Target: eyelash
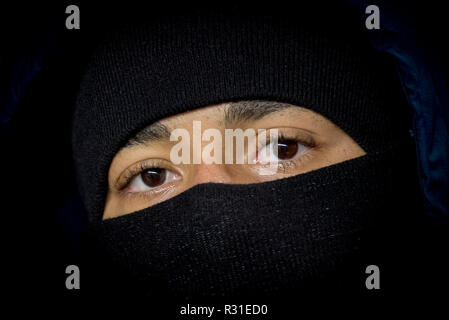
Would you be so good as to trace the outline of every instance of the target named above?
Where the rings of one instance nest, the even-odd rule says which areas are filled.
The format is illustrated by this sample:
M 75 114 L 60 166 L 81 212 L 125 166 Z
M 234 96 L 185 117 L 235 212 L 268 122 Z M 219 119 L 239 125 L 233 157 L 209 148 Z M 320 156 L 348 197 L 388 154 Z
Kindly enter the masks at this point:
M 160 168 L 168 170 L 172 170 L 160 160 L 154 159 L 150 159 L 139 163 L 129 169 L 121 180 L 124 180 L 118 186 L 118 191 L 134 196 L 145 196 L 162 191 L 157 188 L 141 192 L 126 192 L 126 189 L 134 178 L 145 171 L 156 168 Z M 293 159 L 280 161 L 278 165 L 279 169 L 286 173 L 290 170 L 296 169 L 300 163 L 310 159 L 312 155 L 310 151 L 316 149 L 317 145 L 314 139 L 310 136 L 295 134 L 297 135 L 289 135 L 279 130 L 278 141 L 287 140 L 291 140 L 308 148 L 308 151 L 299 157 Z M 269 136 L 267 138 L 267 142 L 264 146 L 271 144 Z
M 283 132 L 279 132 L 278 139 L 278 141 L 287 140 L 292 140 L 305 146 L 309 148 L 313 148 L 316 147 L 316 143 L 313 139 L 313 138 L 309 136 L 295 135 L 289 136 Z

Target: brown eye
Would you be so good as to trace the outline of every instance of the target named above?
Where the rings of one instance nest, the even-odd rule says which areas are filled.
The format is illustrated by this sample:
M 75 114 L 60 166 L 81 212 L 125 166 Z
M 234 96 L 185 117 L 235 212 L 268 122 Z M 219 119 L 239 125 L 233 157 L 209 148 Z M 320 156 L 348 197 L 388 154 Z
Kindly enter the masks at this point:
M 292 140 L 279 140 L 277 146 L 277 157 L 280 159 L 284 160 L 293 158 L 297 153 L 298 151 L 298 144 L 296 141 Z
M 150 169 L 145 171 L 141 173 L 140 174 L 142 181 L 146 186 L 151 187 L 156 187 L 162 185 L 166 180 L 167 173 L 166 169 L 158 168 L 152 168 Z

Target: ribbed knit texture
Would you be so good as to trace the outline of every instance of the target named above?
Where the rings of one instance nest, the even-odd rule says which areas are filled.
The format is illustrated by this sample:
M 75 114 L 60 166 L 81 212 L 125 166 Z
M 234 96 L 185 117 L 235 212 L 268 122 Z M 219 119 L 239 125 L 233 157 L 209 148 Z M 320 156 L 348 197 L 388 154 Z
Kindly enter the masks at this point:
M 223 102 L 254 99 L 284 102 L 309 108 L 325 116 L 342 128 L 368 152 L 380 150 L 391 141 L 391 111 L 398 103 L 395 77 L 378 57 L 371 53 L 352 31 L 344 28 L 340 29 L 321 20 L 312 25 L 310 20 L 257 17 L 209 16 L 166 18 L 139 25 L 128 26 L 110 33 L 94 53 L 89 63 L 79 91 L 73 125 L 73 146 L 75 162 L 83 197 L 92 221 L 101 220 L 107 187 L 107 174 L 112 158 L 131 136 L 154 121 L 189 110 Z

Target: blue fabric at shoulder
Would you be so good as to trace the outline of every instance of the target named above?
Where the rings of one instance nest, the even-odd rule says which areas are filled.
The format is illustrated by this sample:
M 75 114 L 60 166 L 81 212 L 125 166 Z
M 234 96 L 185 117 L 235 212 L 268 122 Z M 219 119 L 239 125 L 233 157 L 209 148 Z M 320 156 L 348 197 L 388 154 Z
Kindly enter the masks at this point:
M 426 203 L 426 211 L 436 225 L 447 224 L 449 219 L 449 104 L 447 79 L 432 54 L 419 45 L 410 30 L 413 30 L 406 17 L 400 15 L 399 8 L 379 4 L 380 14 L 380 29 L 367 30 L 367 34 L 373 46 L 379 51 L 392 55 L 396 62 L 398 74 L 404 90 L 405 95 L 409 104 L 413 109 L 413 134 L 415 138 L 421 187 Z M 364 1 L 348 0 L 350 4 L 355 5 L 366 18 L 365 8 L 370 4 Z

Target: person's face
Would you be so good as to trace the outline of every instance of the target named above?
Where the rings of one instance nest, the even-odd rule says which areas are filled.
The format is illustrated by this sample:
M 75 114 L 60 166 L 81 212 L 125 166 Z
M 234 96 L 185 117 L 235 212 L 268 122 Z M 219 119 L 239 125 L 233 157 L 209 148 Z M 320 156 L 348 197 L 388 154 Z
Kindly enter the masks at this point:
M 216 105 L 176 115 L 162 120 L 143 130 L 115 155 L 110 167 L 108 179 L 109 183 L 103 219 L 115 217 L 143 209 L 169 199 L 198 184 L 209 182 L 235 184 L 258 183 L 287 177 L 304 173 L 364 155 L 364 151 L 356 142 L 337 126 L 319 114 L 304 108 L 272 102 L 248 102 Z M 267 129 L 267 136 L 259 137 L 254 150 L 250 148 L 247 139 L 244 148 L 243 159 L 239 162 L 235 139 L 232 146 L 225 143 L 225 129 L 253 129 L 257 137 L 258 129 Z M 170 135 L 174 129 L 182 129 L 189 133 L 189 138 L 182 141 L 190 151 L 190 163 L 175 164 L 171 156 L 172 148 L 180 145 L 181 140 L 170 141 Z M 201 137 L 207 129 L 217 129 L 222 138 L 220 149 L 211 150 L 215 137 Z M 224 160 L 211 163 L 204 161 L 204 152 Z M 199 137 L 194 131 L 194 121 L 201 121 L 201 131 Z M 269 129 L 277 129 L 277 140 L 270 141 Z M 226 152 L 231 152 L 233 162 L 225 161 Z M 194 148 L 195 138 L 201 148 Z M 203 160 L 198 163 L 192 163 L 194 158 Z

